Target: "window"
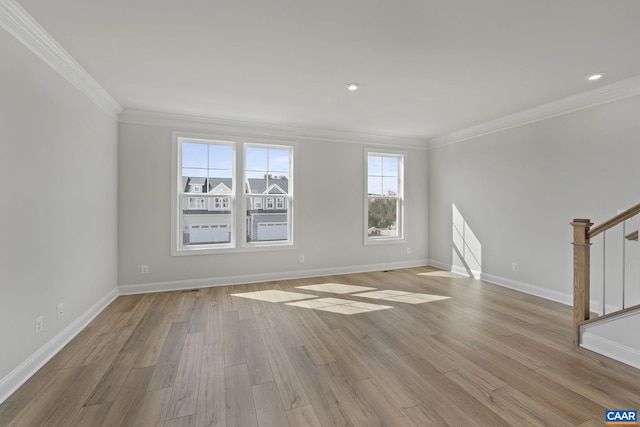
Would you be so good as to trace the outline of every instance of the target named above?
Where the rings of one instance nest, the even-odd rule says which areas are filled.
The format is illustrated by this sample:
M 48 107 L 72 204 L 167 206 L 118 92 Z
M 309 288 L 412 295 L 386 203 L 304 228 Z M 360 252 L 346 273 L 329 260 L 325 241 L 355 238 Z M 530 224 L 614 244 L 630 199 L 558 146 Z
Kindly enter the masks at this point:
M 263 247 L 293 246 L 293 146 L 287 145 L 260 144 L 241 141 L 229 141 L 179 135 L 174 133 L 174 190 L 172 198 L 174 213 L 172 217 L 172 255 L 204 254 L 226 252 L 258 250 Z
M 292 174 L 292 162 L 293 148 L 288 146 L 272 146 L 253 144 L 245 144 L 245 169 L 244 178 L 246 183 L 245 194 L 246 205 L 250 206 L 250 200 L 260 194 L 264 199 L 264 211 L 258 212 L 247 210 L 246 229 L 247 227 L 245 244 L 258 246 L 266 244 L 291 244 L 292 226 L 292 213 L 290 209 L 293 191 Z M 272 194 L 279 195 L 265 197 Z
M 188 209 L 191 210 L 200 210 L 205 209 L 205 198 L 199 197 L 189 197 L 188 202 Z
M 389 152 L 379 152 L 367 149 L 366 154 L 367 165 L 366 170 L 366 181 L 367 194 L 365 205 L 365 218 L 366 222 L 365 241 L 369 243 L 390 241 L 403 239 L 403 218 L 404 196 L 403 192 L 404 154 Z
M 234 245 L 233 233 L 235 221 L 234 217 L 233 198 L 235 162 L 234 157 L 234 144 L 230 142 L 195 139 L 178 138 L 179 169 L 177 197 L 179 201 L 178 222 L 180 230 L 176 245 L 178 250 L 212 248 L 228 248 Z M 201 193 L 198 197 L 188 196 L 189 193 Z
M 229 198 L 225 197 L 215 197 L 214 200 L 214 209 L 217 210 L 223 210 L 228 209 L 229 205 Z

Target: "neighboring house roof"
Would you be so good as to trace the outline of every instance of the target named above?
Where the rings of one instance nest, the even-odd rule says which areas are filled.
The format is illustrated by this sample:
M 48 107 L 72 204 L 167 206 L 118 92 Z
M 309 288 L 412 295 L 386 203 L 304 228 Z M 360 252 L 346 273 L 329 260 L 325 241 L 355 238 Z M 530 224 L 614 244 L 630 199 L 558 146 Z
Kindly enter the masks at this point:
M 182 176 L 182 187 L 184 192 L 189 192 L 189 187 L 193 185 L 200 185 L 204 187 L 202 193 L 206 193 L 210 192 L 214 189 L 218 192 L 231 192 L 232 182 L 232 178 L 217 178 L 195 177 L 188 177 Z
M 288 194 L 288 185 L 289 183 L 287 179 L 249 178 L 247 184 L 251 194 Z
M 184 192 L 189 192 L 190 186 L 197 185 L 203 186 L 203 193 L 213 192 L 214 188 L 216 192 L 230 192 L 232 187 L 232 178 L 217 178 L 195 177 L 188 177 L 182 176 L 182 187 Z M 288 179 L 259 178 L 248 178 L 246 185 L 251 194 L 288 194 Z

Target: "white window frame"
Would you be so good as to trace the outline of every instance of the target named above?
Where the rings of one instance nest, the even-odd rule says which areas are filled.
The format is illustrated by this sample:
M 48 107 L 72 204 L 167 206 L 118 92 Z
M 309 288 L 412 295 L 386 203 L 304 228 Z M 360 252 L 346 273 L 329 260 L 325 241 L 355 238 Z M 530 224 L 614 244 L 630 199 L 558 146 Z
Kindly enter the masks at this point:
M 275 209 L 277 210 L 281 210 L 285 209 L 285 198 L 283 197 L 276 197 L 275 200 Z
M 364 237 L 364 245 L 370 245 L 400 243 L 404 243 L 407 241 L 406 216 L 406 186 L 405 179 L 407 167 L 407 154 L 405 151 L 374 148 L 365 148 L 364 153 L 364 225 L 363 229 Z M 369 172 L 368 167 L 370 155 L 376 155 L 386 157 L 395 157 L 399 159 L 398 170 L 398 194 L 394 196 L 370 196 L 368 193 L 368 184 Z M 373 198 L 386 199 L 396 199 L 398 204 L 398 214 L 396 226 L 398 236 L 369 236 L 368 232 L 369 214 L 369 200 Z
M 256 141 L 244 143 L 243 160 L 246 158 L 246 150 L 248 147 L 259 148 L 284 149 L 289 150 L 289 163 L 288 194 L 284 194 L 278 195 L 283 197 L 288 208 L 287 213 L 287 221 L 288 225 L 287 234 L 288 238 L 285 240 L 261 241 L 255 241 L 247 242 L 249 222 L 248 220 L 243 221 L 243 234 L 242 243 L 245 248 L 256 248 L 282 246 L 287 247 L 296 248 L 294 241 L 294 226 L 296 222 L 294 214 L 294 192 L 295 176 L 294 169 L 295 165 L 296 145 L 292 144 L 267 144 Z M 264 197 L 263 204 L 265 210 L 275 210 L 275 196 Z M 244 194 L 243 201 L 243 212 L 248 211 L 250 200 L 252 195 L 248 194 Z M 247 182 L 247 170 L 243 167 L 243 182 Z M 269 207 L 269 199 L 271 202 L 271 207 Z
M 202 193 L 202 186 L 200 185 L 192 185 L 191 193 Z
M 240 136 L 221 136 L 213 134 L 174 131 L 172 135 L 172 168 L 171 201 L 172 205 L 171 226 L 171 256 L 207 255 L 229 253 L 282 250 L 296 250 L 295 233 L 297 222 L 297 213 L 294 208 L 293 195 L 293 185 L 296 179 L 294 167 L 296 163 L 298 146 L 296 142 L 284 142 L 263 138 L 247 138 Z M 188 142 L 195 142 L 228 144 L 233 146 L 233 188 L 231 193 L 220 194 L 196 193 L 209 200 L 210 206 L 214 206 L 213 197 L 228 197 L 230 207 L 222 210 L 232 210 L 231 228 L 231 242 L 227 244 L 195 245 L 182 245 L 184 224 L 181 218 L 181 209 L 182 197 L 191 193 L 185 193 L 184 188 L 180 191 L 182 184 L 181 143 L 184 139 Z M 276 241 L 246 242 L 248 219 L 246 212 L 251 203 L 250 198 L 245 192 L 245 149 L 248 145 L 269 148 L 289 149 L 290 154 L 289 165 L 289 195 L 282 195 L 289 199 L 288 206 L 288 240 Z M 257 198 L 264 204 L 263 195 Z

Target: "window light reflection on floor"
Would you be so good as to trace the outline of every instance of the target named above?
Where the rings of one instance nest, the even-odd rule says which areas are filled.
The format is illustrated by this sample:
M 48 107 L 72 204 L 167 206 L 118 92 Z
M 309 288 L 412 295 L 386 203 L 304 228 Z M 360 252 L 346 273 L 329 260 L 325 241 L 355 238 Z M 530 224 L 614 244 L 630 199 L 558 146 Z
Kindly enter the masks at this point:
M 450 297 L 437 295 L 410 292 L 391 290 L 380 290 L 382 291 L 377 291 L 355 294 L 352 296 L 376 299 L 387 301 L 408 303 L 411 304 L 418 304 L 442 300 L 451 298 Z
M 287 305 L 313 309 L 349 315 L 393 308 L 394 307 L 382 305 L 335 298 L 322 298 L 306 301 L 290 302 L 285 305 Z
M 370 290 L 375 290 L 378 288 L 361 286 L 350 285 L 335 283 L 326 283 L 322 284 L 311 285 L 303 286 L 299 286 L 295 288 L 302 289 L 306 290 L 324 292 L 338 294 L 345 294 Z
M 232 294 L 231 296 L 253 299 L 262 301 L 278 303 L 279 302 L 288 302 L 292 301 L 316 298 L 316 296 L 307 294 L 277 290 L 263 290 L 265 291 L 260 291 Z

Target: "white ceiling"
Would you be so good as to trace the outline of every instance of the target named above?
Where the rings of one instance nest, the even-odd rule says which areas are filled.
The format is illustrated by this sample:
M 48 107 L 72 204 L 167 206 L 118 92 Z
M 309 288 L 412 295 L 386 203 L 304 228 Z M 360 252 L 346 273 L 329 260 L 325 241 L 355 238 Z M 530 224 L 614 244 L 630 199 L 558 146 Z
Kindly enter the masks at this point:
M 523 110 L 640 75 L 640 0 L 629 0 L 261 0 L 17 0 L 57 41 L 125 108 L 244 121 L 427 139 L 437 137 Z M 597 82 L 586 82 L 585 75 L 604 70 L 606 77 Z M 357 81 L 362 87 L 356 92 L 346 91 L 345 84 Z

